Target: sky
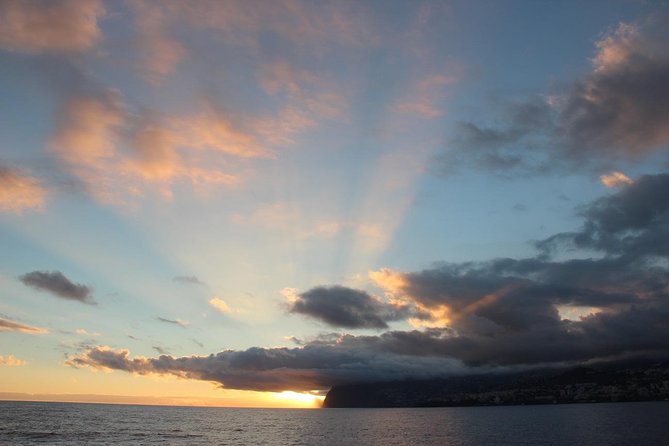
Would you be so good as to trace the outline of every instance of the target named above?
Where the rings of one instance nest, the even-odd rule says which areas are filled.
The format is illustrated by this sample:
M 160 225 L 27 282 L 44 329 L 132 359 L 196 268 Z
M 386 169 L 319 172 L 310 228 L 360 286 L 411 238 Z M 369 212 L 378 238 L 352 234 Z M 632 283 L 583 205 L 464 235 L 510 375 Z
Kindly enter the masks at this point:
M 641 356 L 669 357 L 669 2 L 648 0 L 564 1 L 201 1 L 0 0 L 0 398 L 267 407 L 316 407 L 331 385 L 574 365 Z

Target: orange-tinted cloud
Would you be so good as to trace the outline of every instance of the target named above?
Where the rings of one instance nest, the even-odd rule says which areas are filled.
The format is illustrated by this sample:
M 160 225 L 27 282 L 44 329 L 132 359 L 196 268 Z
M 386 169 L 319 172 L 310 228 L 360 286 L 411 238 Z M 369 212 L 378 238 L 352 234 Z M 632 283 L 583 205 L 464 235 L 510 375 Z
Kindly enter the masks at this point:
M 179 116 L 168 120 L 167 124 L 172 130 L 176 136 L 178 145 L 187 148 L 209 150 L 220 152 L 242 158 L 272 157 L 272 153 L 262 145 L 260 141 L 249 131 L 244 131 L 242 121 L 236 118 L 234 114 L 221 109 L 210 103 L 204 103 L 197 114 L 190 116 Z
M 615 171 L 608 174 L 602 175 L 601 174 L 600 179 L 601 183 L 610 188 L 617 187 L 625 185 L 633 184 L 634 181 L 621 172 Z
M 134 0 L 129 3 L 134 13 L 134 17 L 139 34 L 138 44 L 141 55 L 140 68 L 143 74 L 150 82 L 157 84 L 164 78 L 174 72 L 178 64 L 187 54 L 186 48 L 176 39 L 169 34 L 170 20 L 168 10 L 161 7 L 161 3 L 142 0 Z
M 258 134 L 262 136 L 267 142 L 273 145 L 289 145 L 293 143 L 295 135 L 317 126 L 321 120 L 339 118 L 345 115 L 348 109 L 348 98 L 346 93 L 333 82 L 318 74 L 311 71 L 298 68 L 284 61 L 275 61 L 264 65 L 258 76 L 260 84 L 267 94 L 282 100 L 282 106 L 274 116 L 267 116 L 257 119 L 254 126 Z
M 663 151 L 669 143 L 669 85 L 666 81 L 669 76 L 669 15 L 657 14 L 632 23 L 621 24 L 607 34 L 596 43 L 597 50 L 591 71 L 559 94 L 546 96 L 534 95 L 526 99 L 507 102 L 495 112 L 501 119 L 502 125 L 487 126 L 476 122 L 461 122 L 456 125 L 456 132 L 444 151 L 437 157 L 442 173 L 449 175 L 462 168 L 474 168 L 507 174 L 539 174 L 586 169 L 600 171 L 632 161 L 637 163 L 653 153 Z
M 0 318 L 0 332 L 17 332 L 29 334 L 43 334 L 48 333 L 48 330 L 44 328 L 31 326 L 17 322 L 6 319 Z
M 70 98 L 64 105 L 58 115 L 56 130 L 51 140 L 50 144 L 60 157 L 72 164 L 87 166 L 98 164 L 114 156 L 119 138 L 118 130 L 126 123 L 127 113 L 124 109 L 120 95 L 117 91 L 110 89 L 105 89 L 94 95 L 77 95 Z
M 321 50 L 332 44 L 347 46 L 358 46 L 372 44 L 377 40 L 373 24 L 361 5 L 337 3 L 316 3 L 293 0 L 258 1 L 232 0 L 222 2 L 214 0 L 202 0 L 195 2 L 167 0 L 152 2 L 133 0 L 130 4 L 134 14 L 139 36 L 139 47 L 143 54 L 142 63 L 142 72 L 151 81 L 155 83 L 174 72 L 180 61 L 189 54 L 188 43 L 169 33 L 177 27 L 209 33 L 218 41 L 226 45 L 243 46 L 253 50 L 259 46 L 262 35 L 273 35 L 302 48 Z
M 631 23 L 621 23 L 597 42 L 597 53 L 593 60 L 594 69 L 573 91 L 566 105 L 565 115 L 573 141 L 574 153 L 586 153 L 584 149 L 593 148 L 628 157 L 636 158 L 664 147 L 669 140 L 669 108 L 666 103 L 668 89 L 665 80 L 669 72 L 669 16 L 659 14 Z
M 19 1 L 13 0 L 1 0 L 0 5 L 0 47 L 13 51 L 29 53 L 69 53 L 82 52 L 91 48 L 99 39 L 101 35 L 98 22 L 106 13 L 102 0 L 52 0 L 48 1 L 30 0 Z
M 230 307 L 224 300 L 217 297 L 214 297 L 207 302 L 213 307 L 219 311 L 223 313 L 230 313 L 233 311 Z
M 254 0 L 234 0 L 223 2 L 212 0 L 205 0 L 196 2 L 161 2 L 172 16 L 183 18 L 193 27 L 209 30 L 220 33 L 228 40 L 238 44 L 256 45 L 261 33 L 269 33 L 304 46 L 318 46 L 328 42 L 343 45 L 364 45 L 375 41 L 374 27 L 362 6 L 354 4 L 336 3 L 316 3 L 294 0 L 278 0 L 270 2 Z
M 181 160 L 176 150 L 177 136 L 171 131 L 159 125 L 149 123 L 138 128 L 133 137 L 132 146 L 135 150 L 135 157 L 128 160 L 129 167 L 147 180 L 155 180 L 168 179 L 177 175 L 180 167 Z
M 235 172 L 228 172 L 227 159 L 271 157 L 272 155 L 253 134 L 244 130 L 242 124 L 235 121 L 232 115 L 205 103 L 195 115 L 162 115 L 148 111 L 137 114 L 128 109 L 118 92 L 110 89 L 103 89 L 91 93 L 74 94 L 61 108 L 55 131 L 49 142 L 50 149 L 63 161 L 69 172 L 79 178 L 93 195 L 101 201 L 123 203 L 125 196 L 141 195 L 148 185 L 156 184 L 164 196 L 171 197 L 171 184 L 175 181 L 188 180 L 196 190 L 209 185 L 231 185 L 239 182 Z
M 612 71 L 629 63 L 629 58 L 639 49 L 639 45 L 644 43 L 643 38 L 637 25 L 632 24 L 620 23 L 618 27 L 614 31 L 609 33 L 596 43 L 598 52 L 593 60 L 595 71 L 600 72 Z
M 421 317 L 412 317 L 407 320 L 411 325 L 417 328 L 421 327 L 425 328 L 444 327 L 449 325 L 452 321 L 453 316 L 451 308 L 447 305 L 439 305 L 427 306 L 416 300 L 406 292 L 411 283 L 405 273 L 400 272 L 387 268 L 383 268 L 377 271 L 370 271 L 368 274 L 369 278 L 378 286 L 385 291 L 386 298 L 395 305 L 413 305 L 421 315 Z
M 104 89 L 94 93 L 73 95 L 62 105 L 57 118 L 55 131 L 49 141 L 49 149 L 64 162 L 70 173 L 82 180 L 88 191 L 98 199 L 105 202 L 118 202 L 120 189 L 126 193 L 134 187 L 124 179 L 117 162 L 118 146 L 122 139 L 122 132 L 127 124 L 128 113 L 118 92 L 111 89 Z
M 8 355 L 6 356 L 0 355 L 0 365 L 2 365 L 10 367 L 22 366 L 27 364 L 28 363 L 24 360 L 19 359 L 12 355 Z
M 20 214 L 25 210 L 32 209 L 37 210 L 42 209 L 45 203 L 46 190 L 40 183 L 38 179 L 11 168 L 0 166 L 0 212 L 8 212 Z

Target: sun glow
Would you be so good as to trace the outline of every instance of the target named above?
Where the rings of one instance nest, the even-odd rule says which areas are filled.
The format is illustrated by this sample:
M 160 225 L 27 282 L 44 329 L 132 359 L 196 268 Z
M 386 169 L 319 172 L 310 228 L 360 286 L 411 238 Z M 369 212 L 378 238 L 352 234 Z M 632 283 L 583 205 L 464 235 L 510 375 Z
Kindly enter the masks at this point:
M 324 399 L 324 396 L 308 393 L 300 393 L 292 391 L 285 391 L 278 393 L 273 393 L 273 397 L 278 400 L 286 403 L 286 407 L 293 407 L 316 408 L 321 407 Z

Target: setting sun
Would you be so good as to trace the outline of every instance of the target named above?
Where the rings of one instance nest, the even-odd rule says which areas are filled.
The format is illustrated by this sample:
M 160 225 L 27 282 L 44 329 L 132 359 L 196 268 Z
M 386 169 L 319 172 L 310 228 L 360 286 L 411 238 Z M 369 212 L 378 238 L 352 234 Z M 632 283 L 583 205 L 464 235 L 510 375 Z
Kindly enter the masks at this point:
M 280 401 L 285 402 L 288 407 L 301 407 L 316 408 L 321 407 L 325 396 L 316 395 L 308 393 L 299 393 L 291 391 L 284 391 L 282 392 L 273 394 L 274 398 Z

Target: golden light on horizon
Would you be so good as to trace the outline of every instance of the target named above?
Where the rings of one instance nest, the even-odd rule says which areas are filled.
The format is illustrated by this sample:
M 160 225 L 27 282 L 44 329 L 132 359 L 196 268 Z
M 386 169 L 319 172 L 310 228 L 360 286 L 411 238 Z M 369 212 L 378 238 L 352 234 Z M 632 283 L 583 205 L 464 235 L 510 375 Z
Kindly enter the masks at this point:
M 273 396 L 276 400 L 285 402 L 288 407 L 298 407 L 317 408 L 321 407 L 325 397 L 323 396 L 310 393 L 300 393 L 292 391 L 285 391 L 277 393 L 273 393 Z

